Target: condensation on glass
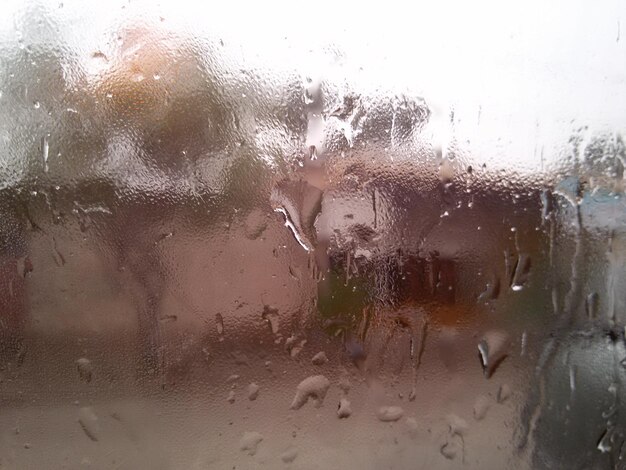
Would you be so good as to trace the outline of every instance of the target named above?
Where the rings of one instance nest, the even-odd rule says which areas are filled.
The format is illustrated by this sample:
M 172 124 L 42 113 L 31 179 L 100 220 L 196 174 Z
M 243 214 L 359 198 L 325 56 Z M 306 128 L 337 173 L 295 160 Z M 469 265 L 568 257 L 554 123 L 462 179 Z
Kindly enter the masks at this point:
M 626 47 L 622 34 L 625 4 L 610 0 L 584 5 L 574 3 L 428 2 L 422 5 L 267 5 L 104 2 L 100 5 L 62 0 L 3 3 L 0 16 L 0 468 L 209 469 L 626 468 L 625 426 L 626 210 L 624 187 L 626 100 Z

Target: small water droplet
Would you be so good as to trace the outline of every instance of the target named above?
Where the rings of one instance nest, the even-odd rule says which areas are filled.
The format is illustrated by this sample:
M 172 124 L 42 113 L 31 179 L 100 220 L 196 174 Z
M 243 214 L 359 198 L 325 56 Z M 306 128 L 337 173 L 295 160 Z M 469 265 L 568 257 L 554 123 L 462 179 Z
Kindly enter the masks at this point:
M 319 352 L 313 356 L 311 360 L 312 364 L 319 366 L 326 364 L 328 361 L 328 359 L 324 351 Z
M 235 391 L 234 390 L 230 390 L 228 395 L 227 397 L 227 401 L 232 404 L 234 403 L 236 399 L 235 395 Z
M 293 462 L 296 458 L 298 454 L 298 450 L 294 447 L 290 447 L 280 455 L 281 460 L 285 463 L 289 463 Z
M 507 384 L 502 384 L 499 388 L 499 389 L 497 393 L 497 402 L 500 404 L 504 403 L 511 396 L 512 392 L 510 388 Z
M 589 294 L 586 298 L 585 307 L 586 307 L 586 311 L 588 318 L 592 319 L 596 318 L 598 310 L 599 295 L 595 292 Z
M 405 421 L 405 424 L 407 428 L 407 433 L 409 437 L 414 438 L 417 436 L 418 430 L 418 424 L 415 418 L 411 417 L 407 417 Z
M 597 449 L 602 453 L 607 453 L 611 451 L 612 450 L 611 441 L 611 435 L 612 433 L 608 430 L 610 429 L 606 429 L 601 436 L 598 441 L 597 445 Z
M 44 165 L 44 171 L 48 173 L 48 166 L 49 148 L 49 144 L 48 135 L 47 135 L 43 137 L 41 141 L 41 145 L 42 157 Z
M 250 383 L 248 386 L 248 400 L 253 401 L 257 399 L 259 394 L 260 387 L 255 383 Z
M 156 72 L 153 76 L 153 79 L 156 80 L 160 80 L 161 78 L 161 76 L 157 73 Z
M 490 405 L 489 399 L 485 395 L 481 395 L 476 399 L 473 410 L 473 415 L 476 421 L 480 421 L 485 418 Z
M 263 310 L 262 317 L 269 324 L 271 331 L 273 335 L 277 335 L 279 330 L 279 322 L 280 318 L 279 316 L 278 309 L 267 305 L 265 305 Z
M 308 341 L 305 339 L 298 341 L 297 337 L 292 335 L 285 341 L 285 347 L 289 352 L 291 358 L 297 358 Z
M 79 411 L 79 416 L 78 421 L 87 437 L 93 441 L 99 441 L 100 427 L 97 416 L 94 411 L 91 407 L 82 407 Z
M 222 315 L 218 312 L 215 317 L 216 323 L 216 328 L 219 338 L 220 341 L 223 341 L 224 326 L 223 319 Z
M 490 378 L 500 364 L 508 355 L 508 334 L 502 331 L 494 331 L 486 332 L 479 344 L 478 343 L 479 358 L 486 378 Z
M 352 413 L 350 401 L 346 398 L 345 397 L 340 399 L 337 411 L 337 414 L 338 418 L 343 419 L 350 417 Z
M 160 317 L 159 316 L 159 321 L 162 323 L 172 323 L 176 321 L 177 321 L 177 315 L 169 314 L 167 314 Z
M 377 417 L 380 421 L 385 422 L 393 422 L 397 421 L 404 415 L 404 411 L 401 407 L 397 406 L 381 406 L 377 411 Z
M 531 265 L 531 259 L 529 255 L 525 254 L 519 254 L 517 262 L 514 271 L 511 283 L 511 289 L 514 291 L 518 291 L 522 290 L 529 277 Z
M 76 361 L 78 373 L 81 380 L 87 383 L 91 382 L 93 373 L 93 368 L 92 364 L 90 360 L 86 358 L 81 358 Z
M 500 291 L 500 282 L 498 278 L 496 278 L 491 281 L 487 283 L 485 290 L 480 294 L 478 298 L 478 302 L 482 303 L 487 302 L 491 300 L 495 300 L 499 297 Z
M 254 240 L 260 237 L 267 228 L 267 215 L 257 209 L 250 212 L 246 218 L 244 224 L 245 232 L 247 239 Z
M 465 420 L 454 414 L 447 415 L 447 420 L 449 428 L 450 435 L 457 435 L 461 436 L 465 435 L 469 428 L 468 424 Z
M 96 51 L 92 53 L 91 57 L 94 59 L 95 59 L 106 62 L 108 59 L 106 55 L 102 52 L 100 51 Z
M 245 431 L 240 441 L 240 450 L 246 453 L 251 456 L 253 456 L 257 453 L 258 446 L 264 439 L 263 435 L 255 431 L 251 432 Z
M 462 444 L 458 442 L 458 437 L 450 439 L 440 447 L 440 452 L 446 459 L 451 460 L 455 459 L 463 451 Z
M 439 172 L 439 176 L 440 180 L 443 184 L 447 184 L 453 181 L 454 175 L 454 168 L 451 161 L 447 158 L 445 158 L 440 162 Z
M 40 103 L 39 101 L 35 101 L 33 102 L 33 106 L 35 109 L 39 109 L 40 107 Z
M 323 375 L 317 375 L 308 377 L 299 383 L 296 389 L 296 393 L 290 407 L 293 410 L 299 410 L 310 399 L 316 402 L 316 406 L 321 406 L 322 405 L 330 385 L 330 381 Z

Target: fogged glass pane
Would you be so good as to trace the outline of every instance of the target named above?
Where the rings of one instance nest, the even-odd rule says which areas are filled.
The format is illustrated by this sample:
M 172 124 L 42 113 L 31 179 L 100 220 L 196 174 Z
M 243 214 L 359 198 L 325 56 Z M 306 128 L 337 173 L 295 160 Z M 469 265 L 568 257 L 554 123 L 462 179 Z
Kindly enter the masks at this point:
M 626 47 L 621 30 L 626 11 L 624 2 L 424 2 L 417 5 L 213 3 L 27 0 L 2 4 L 0 20 L 0 468 L 15 469 L 379 469 L 626 468 L 624 384 L 626 377 L 626 200 L 624 194 L 626 99 Z

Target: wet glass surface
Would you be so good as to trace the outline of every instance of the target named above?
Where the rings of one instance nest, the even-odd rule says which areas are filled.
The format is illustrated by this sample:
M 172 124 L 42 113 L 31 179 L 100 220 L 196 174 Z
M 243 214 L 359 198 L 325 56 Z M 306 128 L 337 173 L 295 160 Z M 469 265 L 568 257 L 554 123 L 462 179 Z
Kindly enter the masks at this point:
M 5 3 L 0 16 L 0 468 L 215 469 L 626 468 L 624 386 L 626 375 L 626 200 L 624 194 L 626 99 L 626 52 L 621 30 L 626 6 L 619 2 L 503 5 L 495 2 L 371 6 L 312 3 L 307 6 L 112 2 L 100 5 L 56 0 Z

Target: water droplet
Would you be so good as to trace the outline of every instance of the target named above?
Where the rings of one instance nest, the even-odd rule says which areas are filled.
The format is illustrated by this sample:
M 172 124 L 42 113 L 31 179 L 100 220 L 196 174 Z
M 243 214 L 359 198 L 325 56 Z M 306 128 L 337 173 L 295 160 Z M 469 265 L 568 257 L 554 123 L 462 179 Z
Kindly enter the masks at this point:
M 508 355 L 508 334 L 502 331 L 488 331 L 483 337 L 483 338 L 478 345 L 479 356 L 484 373 L 486 378 L 490 378 L 500 364 Z
M 481 395 L 476 399 L 473 410 L 473 415 L 476 420 L 479 421 L 485 418 L 490 405 L 489 399 L 485 395 Z
M 297 386 L 295 395 L 290 407 L 293 410 L 298 410 L 310 399 L 315 401 L 318 407 L 322 405 L 330 385 L 329 379 L 322 375 L 317 375 L 315 376 L 311 376 L 305 379 Z
M 298 454 L 298 450 L 294 447 L 290 447 L 290 448 L 283 452 L 280 456 L 281 460 L 285 463 L 289 463 L 293 462 L 296 458 Z
M 97 51 L 92 53 L 91 57 L 100 61 L 104 61 L 104 62 L 108 61 L 108 59 L 106 55 L 102 52 L 101 51 Z
M 157 73 L 156 72 L 153 76 L 153 79 L 156 80 L 160 80 L 161 78 L 161 76 Z
M 307 342 L 307 340 L 303 339 L 298 342 L 297 337 L 292 335 L 285 341 L 285 347 L 289 352 L 290 356 L 295 359 L 300 353 Z
M 440 452 L 446 459 L 451 460 L 455 459 L 459 454 L 462 454 L 463 450 L 462 444 L 457 441 L 459 441 L 458 437 L 452 437 L 445 443 L 440 447 Z
M 311 362 L 315 365 L 320 366 L 325 364 L 329 361 L 324 351 L 320 351 L 312 357 Z
M 498 278 L 495 279 L 487 283 L 485 290 L 479 295 L 478 300 L 479 303 L 487 302 L 491 300 L 495 300 L 499 297 L 500 291 L 500 283 Z
M 385 422 L 394 422 L 400 419 L 404 415 L 404 411 L 401 407 L 397 406 L 381 406 L 377 411 L 377 416 L 380 421 Z
M 97 416 L 91 407 L 82 407 L 79 411 L 79 416 L 78 421 L 87 437 L 93 441 L 98 441 L 100 432 L 100 427 Z
M 468 431 L 469 427 L 466 421 L 458 416 L 454 414 L 447 415 L 447 420 L 449 428 L 450 435 L 456 435 L 463 436 Z
M 39 101 L 35 101 L 33 102 L 33 106 L 35 109 L 39 109 L 40 107 L 40 103 Z
M 259 394 L 260 387 L 255 383 L 252 383 L 248 385 L 248 400 L 253 401 L 257 399 Z
M 92 379 L 93 372 L 93 368 L 92 364 L 90 360 L 86 358 L 81 358 L 76 361 L 78 373 L 81 380 L 87 383 L 89 383 Z
M 235 397 L 235 392 L 234 390 L 230 390 L 228 395 L 227 397 L 227 401 L 232 404 L 234 403 L 236 398 Z
M 245 431 L 240 441 L 240 450 L 246 453 L 251 456 L 253 456 L 257 453 L 258 446 L 264 438 L 260 433 L 253 431 L 254 432 L 249 432 Z
M 510 388 L 507 384 L 502 384 L 499 388 L 498 392 L 497 393 L 497 402 L 500 404 L 504 403 L 507 399 L 511 396 L 512 392 Z
M 48 135 L 47 135 L 42 138 L 41 142 L 41 146 L 42 156 L 44 167 L 44 171 L 47 172 L 48 170 L 49 145 Z
M 278 313 L 278 309 L 265 305 L 263 310 L 262 317 L 265 321 L 267 321 L 270 327 L 271 331 L 273 335 L 277 335 L 279 330 L 279 322 L 280 318 Z
M 418 430 L 418 424 L 415 418 L 411 417 L 407 417 L 405 421 L 405 424 L 407 428 L 407 433 L 409 437 L 414 438 L 417 436 Z
M 453 181 L 454 175 L 454 168 L 451 161 L 447 158 L 445 158 L 440 162 L 439 172 L 439 176 L 440 180 L 443 184 L 447 184 Z
M 260 237 L 267 227 L 267 217 L 264 213 L 257 209 L 250 212 L 246 218 L 244 224 L 245 233 L 247 238 L 251 240 L 254 240 Z
M 304 94 L 304 102 L 306 105 L 310 105 L 314 103 L 314 98 L 311 92 L 307 89 L 305 89 Z
M 340 399 L 337 411 L 337 414 L 338 418 L 343 419 L 348 418 L 352 413 L 350 401 L 346 398 L 345 397 Z
M 596 318 L 598 310 L 599 296 L 596 292 L 592 292 L 586 297 L 586 301 L 585 305 L 587 314 L 590 319 Z
M 237 374 L 233 374 L 229 376 L 226 381 L 227 383 L 231 383 L 237 381 L 240 377 L 241 376 Z
M 597 449 L 602 453 L 607 453 L 611 451 L 612 450 L 611 441 L 611 435 L 612 433 L 608 430 L 610 429 L 606 429 L 601 436 L 598 441 L 597 445 Z
M 531 266 L 531 259 L 529 255 L 525 254 L 519 254 L 517 262 L 514 271 L 511 283 L 511 289 L 514 291 L 518 291 L 522 290 L 529 277 L 530 270 Z
M 220 341 L 223 341 L 224 326 L 223 319 L 222 315 L 218 312 L 215 317 L 216 323 L 216 328 L 219 338 Z
M 310 252 L 312 250 L 305 241 L 305 238 L 301 235 L 296 226 L 293 222 L 286 209 L 281 207 L 274 209 L 274 211 L 283 214 L 285 221 L 285 227 L 289 228 L 293 235 L 296 240 L 300 245 L 306 252 Z
M 176 321 L 177 321 L 177 315 L 169 314 L 167 314 L 160 317 L 159 316 L 159 321 L 162 323 L 172 323 Z

